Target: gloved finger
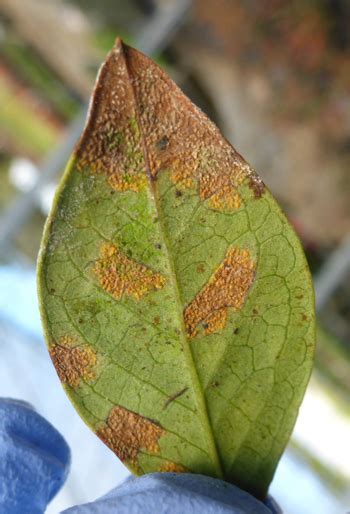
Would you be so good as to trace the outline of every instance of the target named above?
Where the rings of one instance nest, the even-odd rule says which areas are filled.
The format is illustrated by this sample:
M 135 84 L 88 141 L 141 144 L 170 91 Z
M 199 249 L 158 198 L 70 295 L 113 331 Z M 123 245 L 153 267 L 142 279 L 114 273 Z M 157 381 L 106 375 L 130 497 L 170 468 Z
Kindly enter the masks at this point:
M 62 444 L 63 438 L 56 429 L 46 421 L 43 417 L 39 415 L 29 403 L 18 400 L 4 398 L 0 400 L 0 430 L 5 431 L 8 435 L 26 442 L 40 449 L 41 452 L 45 452 L 52 457 L 57 459 L 65 467 L 69 458 L 69 450 L 66 444 Z
M 63 514 L 152 514 L 156 512 L 160 514 L 207 514 L 271 514 L 271 510 L 261 502 L 244 491 L 233 485 L 214 478 L 194 474 L 156 473 L 128 480 L 95 502 L 75 507 L 65 510 Z
M 35 514 L 44 512 L 47 504 L 62 486 L 68 473 L 70 462 L 70 450 L 64 439 L 52 425 L 36 412 L 30 405 L 18 400 L 6 399 L 0 399 L 0 514 L 4 513 L 9 514 L 25 513 Z

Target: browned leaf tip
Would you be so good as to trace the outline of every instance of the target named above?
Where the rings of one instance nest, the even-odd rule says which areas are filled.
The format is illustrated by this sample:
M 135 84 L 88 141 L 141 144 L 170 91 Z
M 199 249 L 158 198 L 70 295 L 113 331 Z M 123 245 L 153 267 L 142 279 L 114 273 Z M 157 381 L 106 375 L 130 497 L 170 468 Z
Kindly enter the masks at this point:
M 155 179 L 160 172 L 169 171 L 170 180 L 181 189 L 195 189 L 202 200 L 208 202 L 208 207 L 217 210 L 233 210 L 238 208 L 242 201 L 239 187 L 244 181 L 251 188 L 255 197 L 259 198 L 265 189 L 262 181 L 225 139 L 214 124 L 189 100 L 168 76 L 151 60 L 141 53 L 118 40 L 101 69 L 92 100 L 88 123 L 77 149 L 78 169 L 88 169 L 96 173 L 106 174 L 111 187 L 120 191 L 140 191 L 150 179 Z

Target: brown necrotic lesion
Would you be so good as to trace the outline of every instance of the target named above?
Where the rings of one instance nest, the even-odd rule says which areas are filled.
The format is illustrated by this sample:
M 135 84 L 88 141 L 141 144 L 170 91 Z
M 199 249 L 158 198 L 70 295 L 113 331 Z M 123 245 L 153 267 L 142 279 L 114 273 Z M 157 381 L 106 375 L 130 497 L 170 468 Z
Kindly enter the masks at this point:
M 74 339 L 65 335 L 58 342 L 51 345 L 49 350 L 51 358 L 56 369 L 58 375 L 62 383 L 67 384 L 73 388 L 76 388 L 82 379 L 88 381 L 95 378 L 94 368 L 97 362 L 97 356 L 95 351 L 88 345 L 77 345 Z
M 96 433 L 104 443 L 123 461 L 128 462 L 138 468 L 137 460 L 140 450 L 156 455 L 159 451 L 158 439 L 165 434 L 165 430 L 156 422 L 129 410 L 121 406 L 115 406 L 110 412 L 107 421 Z
M 194 337 L 198 334 L 198 330 L 201 325 L 205 335 L 217 332 L 223 329 L 227 322 L 228 310 L 231 308 L 236 311 L 242 308 L 249 291 L 254 282 L 256 269 L 256 262 L 252 259 L 248 249 L 230 248 L 228 251 L 224 260 L 205 286 L 187 307 L 184 311 L 184 319 L 187 332 L 190 337 Z
M 105 244 L 101 246 L 100 257 L 93 266 L 93 272 L 97 277 L 102 288 L 118 300 L 124 296 L 129 296 L 136 300 L 140 300 L 144 295 L 153 290 L 160 290 L 165 284 L 165 279 L 163 275 L 140 263 L 124 254 L 118 247 L 112 244 Z

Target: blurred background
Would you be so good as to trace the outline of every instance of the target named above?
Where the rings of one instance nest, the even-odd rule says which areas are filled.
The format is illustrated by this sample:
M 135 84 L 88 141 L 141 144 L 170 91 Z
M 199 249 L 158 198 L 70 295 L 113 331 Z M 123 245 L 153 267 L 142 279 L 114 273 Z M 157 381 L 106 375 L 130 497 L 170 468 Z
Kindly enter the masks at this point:
M 344 0 L 125 0 L 0 0 L 0 395 L 22 398 L 29 401 L 63 433 L 72 448 L 73 463 L 68 482 L 46 512 L 55 513 L 74 504 L 93 500 L 123 480 L 128 472 L 107 448 L 86 428 L 63 393 L 45 347 L 38 312 L 35 281 L 35 263 L 44 224 L 58 180 L 84 124 L 88 100 L 99 65 L 118 35 L 156 59 L 190 97 L 214 120 L 237 149 L 259 173 L 282 206 L 301 238 L 314 276 L 318 311 L 318 342 L 315 368 L 291 442 L 278 468 L 271 490 L 286 514 L 325 514 L 344 513 L 350 509 L 350 175 L 350 1 Z

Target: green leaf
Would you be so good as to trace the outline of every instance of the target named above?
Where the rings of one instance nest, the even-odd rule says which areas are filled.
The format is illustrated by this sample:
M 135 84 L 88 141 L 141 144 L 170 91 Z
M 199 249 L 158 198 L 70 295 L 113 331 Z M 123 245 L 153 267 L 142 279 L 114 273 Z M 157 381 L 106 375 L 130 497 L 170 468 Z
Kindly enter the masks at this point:
M 208 119 L 149 58 L 118 41 L 98 74 L 87 125 L 61 182 L 46 226 L 39 262 L 39 285 L 43 323 L 52 360 L 69 396 L 82 418 L 135 474 L 159 471 L 188 471 L 222 478 L 264 498 L 281 454 L 289 438 L 311 370 L 314 346 L 314 317 L 313 292 L 308 268 L 298 239 L 261 180 Z

